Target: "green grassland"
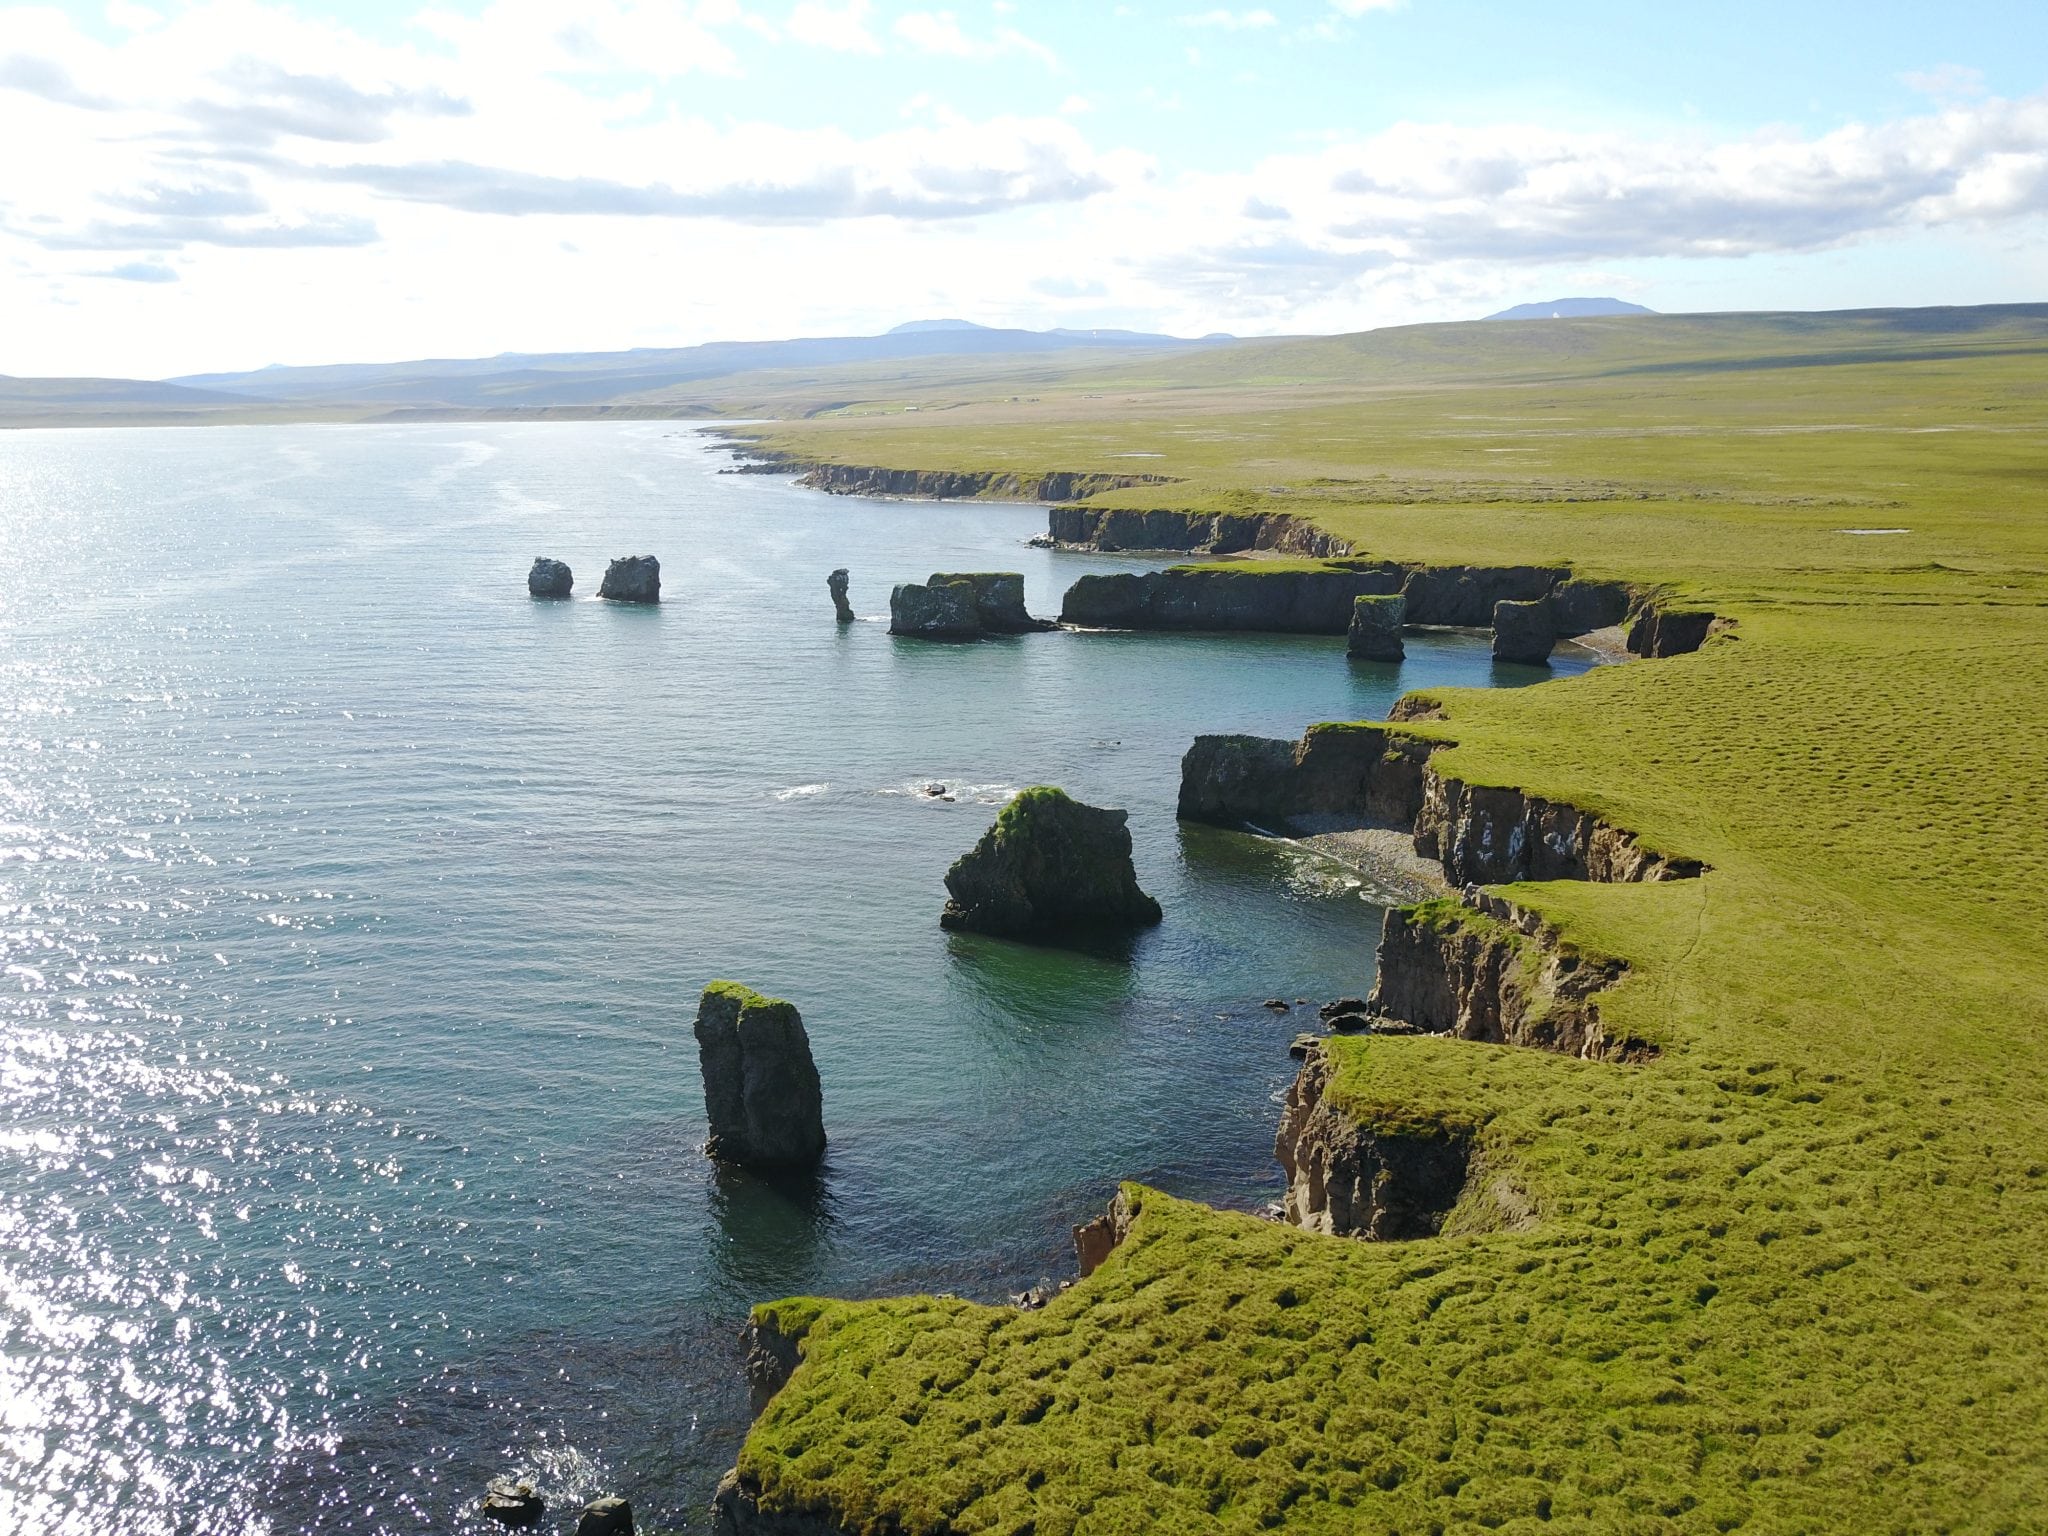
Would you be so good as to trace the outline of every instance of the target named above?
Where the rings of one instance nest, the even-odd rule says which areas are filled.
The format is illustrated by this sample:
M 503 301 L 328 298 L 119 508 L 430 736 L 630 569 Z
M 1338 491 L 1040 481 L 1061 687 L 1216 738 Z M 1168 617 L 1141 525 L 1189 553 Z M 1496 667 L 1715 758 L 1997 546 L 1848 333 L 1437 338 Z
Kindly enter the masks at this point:
M 1699 652 L 1522 690 L 1442 693 L 1447 772 L 1583 806 L 1710 867 L 1704 878 L 1653 885 L 1542 884 L 1508 890 L 1578 945 L 1630 965 L 1602 1006 L 1612 1029 L 1660 1042 L 1656 1061 L 1628 1066 L 1436 1039 L 1341 1037 L 1333 1096 L 1369 1124 L 1471 1128 L 1481 1155 L 1535 1198 L 1535 1227 L 1385 1245 L 1320 1237 L 1140 1191 L 1134 1232 L 1097 1272 L 1036 1314 L 939 1299 L 782 1303 L 784 1321 L 809 1325 L 805 1362 L 756 1425 L 741 1459 L 769 1508 L 826 1510 L 857 1531 L 1029 1533 L 1170 1531 L 2018 1532 L 2048 1528 L 2048 331 L 2037 313 L 1538 322 L 1263 345 L 1070 375 L 1027 399 L 923 396 L 914 415 L 883 401 L 760 430 L 795 457 L 906 468 L 1154 471 L 1180 482 L 1104 498 L 1160 506 L 1257 506 L 1300 513 L 1376 556 L 1439 562 L 1568 562 L 1588 573 L 1666 583 L 1739 623 Z

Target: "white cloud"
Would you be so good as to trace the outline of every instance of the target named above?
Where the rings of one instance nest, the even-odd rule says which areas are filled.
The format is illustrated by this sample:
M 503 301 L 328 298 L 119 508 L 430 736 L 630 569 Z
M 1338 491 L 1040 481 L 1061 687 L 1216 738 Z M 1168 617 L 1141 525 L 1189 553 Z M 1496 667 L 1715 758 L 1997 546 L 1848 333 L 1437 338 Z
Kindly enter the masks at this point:
M 868 18 L 872 10 L 871 0 L 847 0 L 843 5 L 834 5 L 822 0 L 801 0 L 787 19 L 786 32 L 792 39 L 810 45 L 847 53 L 880 54 L 881 46 L 868 27 Z
M 1949 63 L 1926 70 L 1905 72 L 1899 78 L 1910 89 L 1939 101 L 1963 101 L 1983 96 L 1986 92 L 1985 76 L 1980 69 Z
M 1182 26 L 1238 31 L 1267 29 L 1276 25 L 1278 18 L 1268 10 L 1256 9 L 1239 12 L 1219 8 L 1180 17 L 1179 22 Z
M 919 52 L 966 59 L 989 59 L 1011 52 L 1035 57 L 1049 68 L 1058 68 L 1059 60 L 1051 49 L 1011 27 L 1002 27 L 986 38 L 972 36 L 963 29 L 954 11 L 910 11 L 896 19 L 895 34 Z
M 764 121 L 758 81 L 738 93 L 714 77 L 760 64 L 762 24 L 734 0 L 689 4 L 596 0 L 571 25 L 541 0 L 496 0 L 479 20 L 443 12 L 391 43 L 260 0 L 192 0 L 143 30 L 86 28 L 45 7 L 15 8 L 0 47 L 0 142 L 38 150 L 0 157 L 0 372 L 148 373 L 359 357 L 677 344 L 736 334 L 817 334 L 880 327 L 919 313 L 968 313 L 991 322 L 1296 331 L 1463 312 L 1525 282 L 1560 291 L 1623 291 L 1632 264 L 1795 254 L 1905 237 L 2017 244 L 2008 268 L 2038 283 L 2048 200 L 2048 97 L 1993 99 L 1961 72 L 1929 71 L 1935 102 L 1915 113 L 1814 134 L 1717 135 L 1677 119 L 1667 132 L 1587 133 L 1516 123 L 1403 123 L 1369 136 L 1330 134 L 1236 172 L 1167 175 L 1117 137 L 1125 120 L 1074 96 L 1020 113 L 895 101 L 919 84 L 957 102 L 968 88 L 912 57 L 999 59 L 1041 96 L 1046 83 L 990 11 L 916 11 L 892 31 L 857 0 L 776 0 L 783 44 L 833 48 L 819 27 L 849 19 L 895 57 L 896 81 L 859 131 Z M 1169 111 L 1182 103 L 1138 81 L 1124 102 Z
M 1341 14 L 1352 17 L 1362 16 L 1374 12 L 1397 10 L 1406 4 L 1406 0 L 1331 0 L 1333 8 Z

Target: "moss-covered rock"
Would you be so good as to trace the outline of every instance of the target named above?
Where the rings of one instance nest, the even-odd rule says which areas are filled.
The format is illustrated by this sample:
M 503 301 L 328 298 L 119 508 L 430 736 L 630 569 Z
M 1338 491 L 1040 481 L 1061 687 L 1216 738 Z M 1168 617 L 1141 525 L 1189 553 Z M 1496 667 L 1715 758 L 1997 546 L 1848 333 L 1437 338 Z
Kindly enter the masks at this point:
M 1362 595 L 1354 599 L 1347 645 L 1348 655 L 1359 659 L 1388 662 L 1402 660 L 1405 655 L 1403 632 L 1406 610 L 1405 598 L 1397 595 Z
M 1086 931 L 1125 930 L 1159 923 L 1162 909 L 1136 882 L 1126 811 L 1085 806 L 1053 786 L 1027 789 L 1007 806 L 978 844 L 953 865 L 944 879 L 950 898 L 940 918 L 943 927 L 1009 936 L 1049 937 Z
M 717 980 L 704 990 L 695 1022 L 710 1130 L 705 1151 L 718 1160 L 756 1167 L 802 1167 L 816 1162 L 825 1148 L 820 1081 L 799 1011 L 787 1001 L 765 997 L 738 983 Z

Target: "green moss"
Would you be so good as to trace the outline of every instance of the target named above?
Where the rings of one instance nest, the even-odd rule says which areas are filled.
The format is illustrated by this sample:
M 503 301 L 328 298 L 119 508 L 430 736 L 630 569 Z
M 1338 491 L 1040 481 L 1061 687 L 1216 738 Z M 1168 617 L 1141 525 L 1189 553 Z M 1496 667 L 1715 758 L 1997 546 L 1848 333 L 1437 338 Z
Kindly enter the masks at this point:
M 1099 374 L 1029 405 L 964 401 L 939 430 L 928 417 L 768 429 L 862 463 L 933 457 L 1093 468 L 1139 450 L 1186 484 L 1114 499 L 1289 509 L 1377 556 L 1449 564 L 1567 564 L 1739 620 L 1738 640 L 1523 690 L 1431 690 L 1442 772 L 1590 809 L 1654 847 L 1706 861 L 1703 878 L 1643 885 L 1525 884 L 1508 892 L 1582 951 L 1629 965 L 1599 1003 L 1608 1030 L 1661 1042 L 1657 1060 L 1625 1067 L 1458 1041 L 1337 1039 L 1334 1101 L 1384 1128 L 1457 1125 L 1541 1210 L 1535 1227 L 1388 1246 L 1322 1239 L 1149 1193 L 1132 1236 L 1100 1271 L 1036 1315 L 922 1300 L 834 1308 L 812 1334 L 805 1373 L 755 1429 L 743 1458 L 772 1494 L 913 1532 L 1531 1529 L 1804 1532 L 2032 1529 L 2048 1496 L 2048 1316 L 2039 1279 L 2048 1230 L 2048 894 L 2048 518 L 2048 326 L 2022 316 L 1939 332 L 1853 316 L 1486 332 L 1470 341 L 1414 332 L 1252 347 L 1144 363 L 1120 397 Z
M 743 1010 L 753 1008 L 790 1007 L 784 1000 L 768 997 L 741 983 L 725 980 L 714 980 L 704 988 L 705 995 L 713 995 L 732 1000 Z

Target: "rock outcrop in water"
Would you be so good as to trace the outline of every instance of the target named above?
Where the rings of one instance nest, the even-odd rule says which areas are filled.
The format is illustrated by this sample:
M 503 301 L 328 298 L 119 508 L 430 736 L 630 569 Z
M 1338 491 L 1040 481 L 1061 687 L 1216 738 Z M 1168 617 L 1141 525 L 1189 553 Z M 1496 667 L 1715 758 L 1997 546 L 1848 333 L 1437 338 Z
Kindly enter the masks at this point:
M 1496 603 L 1492 612 L 1492 655 L 1495 660 L 1530 665 L 1547 665 L 1558 636 L 1548 598 L 1527 601 L 1506 600 Z
M 491 1481 L 479 1506 L 482 1514 L 494 1523 L 514 1529 L 524 1529 L 537 1524 L 545 1513 L 546 1503 L 529 1482 L 513 1477 L 501 1477 Z
M 793 1004 L 761 995 L 735 982 L 714 982 L 703 992 L 695 1023 L 710 1131 L 704 1150 L 717 1160 L 759 1168 L 803 1167 L 816 1163 L 825 1149 L 820 1082 L 801 1017 Z
M 844 624 L 855 622 L 856 616 L 848 600 L 850 574 L 846 568 L 837 568 L 828 575 L 828 588 L 834 605 L 837 622 Z
M 1026 789 L 1009 803 L 974 849 L 957 860 L 944 879 L 950 898 L 940 918 L 944 928 L 1016 937 L 1053 938 L 1070 935 L 1122 932 L 1160 922 L 1159 904 L 1137 886 L 1126 811 L 1084 806 L 1053 786 Z
M 636 1536 L 630 1503 L 623 1498 L 607 1496 L 595 1500 L 585 1506 L 580 1514 L 574 1536 Z
M 1025 610 L 1023 576 L 1013 572 L 984 572 L 976 573 L 935 573 L 923 584 L 899 584 L 891 593 L 891 634 L 938 639 L 972 639 L 987 635 L 1032 633 L 1057 628 L 1053 622 L 1034 618 Z
M 1348 633 L 1347 653 L 1354 658 L 1380 662 L 1396 662 L 1405 658 L 1403 634 L 1406 609 L 1405 599 L 1397 594 L 1381 596 L 1361 596 L 1354 599 L 1352 616 Z
M 573 587 L 573 575 L 570 567 L 561 561 L 547 557 L 536 557 L 528 574 L 528 586 L 530 595 L 537 598 L 569 598 Z
M 653 604 L 660 602 L 660 567 L 658 559 L 650 554 L 616 559 L 610 562 L 599 591 L 600 598 L 624 603 Z

